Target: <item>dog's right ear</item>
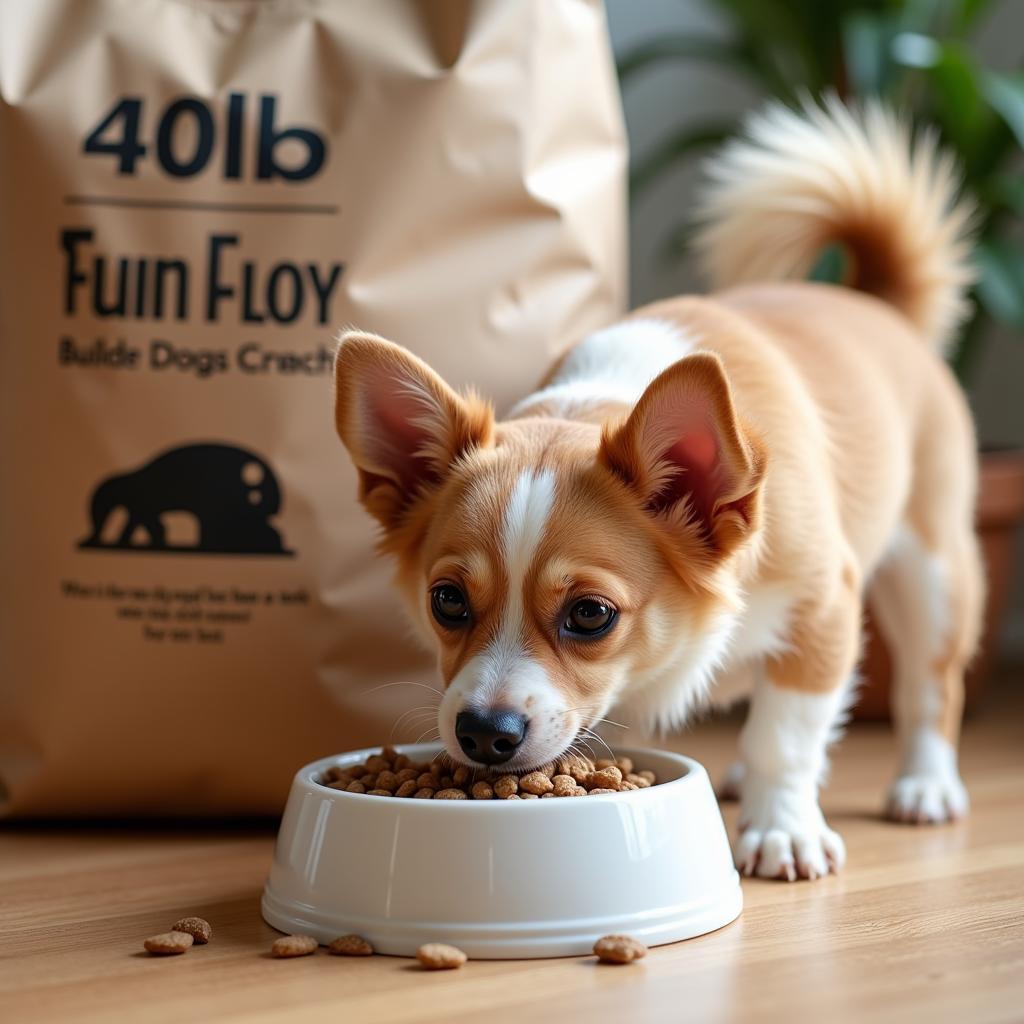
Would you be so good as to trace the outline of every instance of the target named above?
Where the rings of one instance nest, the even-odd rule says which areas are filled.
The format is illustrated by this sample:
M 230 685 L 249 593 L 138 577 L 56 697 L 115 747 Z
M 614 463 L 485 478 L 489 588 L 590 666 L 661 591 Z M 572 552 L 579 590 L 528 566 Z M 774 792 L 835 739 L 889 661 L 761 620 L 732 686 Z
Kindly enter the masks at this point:
M 472 448 L 491 444 L 494 422 L 492 407 L 477 398 L 459 396 L 428 365 L 398 345 L 371 334 L 350 331 L 341 337 L 335 360 L 336 428 L 359 473 L 361 502 L 388 529 L 394 528 L 411 502 L 441 481 L 455 460 Z

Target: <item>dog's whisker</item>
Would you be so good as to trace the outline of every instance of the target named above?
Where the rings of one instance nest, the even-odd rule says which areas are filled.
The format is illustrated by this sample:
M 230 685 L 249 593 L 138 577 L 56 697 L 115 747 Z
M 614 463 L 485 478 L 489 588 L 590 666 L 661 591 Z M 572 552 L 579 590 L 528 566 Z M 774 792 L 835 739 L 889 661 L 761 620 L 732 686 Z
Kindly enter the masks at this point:
M 437 705 L 422 705 L 417 707 L 409 709 L 401 714 L 396 720 L 395 725 L 396 727 L 402 723 L 406 718 L 416 715 L 423 714 L 436 714 L 437 710 Z
M 586 728 L 581 731 L 595 741 L 601 744 L 607 752 L 609 757 L 613 760 L 615 759 L 615 755 L 606 741 L 600 736 L 592 730 Z
M 410 709 L 404 712 L 397 718 L 392 727 L 389 736 L 389 741 L 394 739 L 395 735 L 401 729 L 412 726 L 415 721 L 422 716 L 430 717 L 436 714 L 436 705 L 422 705 L 418 707 Z
M 415 686 L 427 689 L 436 694 L 443 699 L 444 695 L 440 690 L 427 684 L 409 680 L 386 683 L 367 690 L 363 691 L 363 695 L 369 695 L 377 692 L 381 690 L 395 686 Z
M 427 717 L 410 720 L 404 725 L 402 731 L 397 734 L 394 729 L 389 739 L 389 743 L 400 742 L 405 742 L 405 739 L 396 739 L 396 737 L 406 737 L 412 732 L 430 725 L 436 726 L 432 715 Z

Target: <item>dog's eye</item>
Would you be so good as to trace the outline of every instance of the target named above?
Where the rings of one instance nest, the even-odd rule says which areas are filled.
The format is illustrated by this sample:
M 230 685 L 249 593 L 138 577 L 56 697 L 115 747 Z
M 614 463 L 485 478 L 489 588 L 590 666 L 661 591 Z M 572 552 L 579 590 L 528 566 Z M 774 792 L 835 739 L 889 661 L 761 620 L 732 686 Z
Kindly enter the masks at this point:
M 438 623 L 448 628 L 458 627 L 469 621 L 469 607 L 467 599 L 463 592 L 457 587 L 451 584 L 443 584 L 434 588 L 431 593 L 431 606 L 433 614 Z
M 578 601 L 570 608 L 564 624 L 565 631 L 573 635 L 593 637 L 606 632 L 614 623 L 617 613 L 613 607 L 601 600 L 589 598 Z

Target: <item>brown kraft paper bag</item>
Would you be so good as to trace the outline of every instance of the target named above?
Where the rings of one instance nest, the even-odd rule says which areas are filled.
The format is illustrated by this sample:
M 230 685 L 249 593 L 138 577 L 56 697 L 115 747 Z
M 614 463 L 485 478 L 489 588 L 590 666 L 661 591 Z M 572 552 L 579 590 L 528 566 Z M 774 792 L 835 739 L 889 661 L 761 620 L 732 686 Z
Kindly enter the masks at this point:
M 278 810 L 297 766 L 338 750 L 385 741 L 402 710 L 431 703 L 429 690 L 385 684 L 400 680 L 434 683 L 430 661 L 408 634 L 332 422 L 331 365 L 337 329 L 349 323 L 402 341 L 456 385 L 475 385 L 502 410 L 532 388 L 550 362 L 572 341 L 621 313 L 625 296 L 624 139 L 602 8 L 596 0 L 489 0 L 440 2 L 273 0 L 0 0 L 0 394 L 2 537 L 6 547 L 0 664 L 0 806 L 7 815 L 264 813 Z

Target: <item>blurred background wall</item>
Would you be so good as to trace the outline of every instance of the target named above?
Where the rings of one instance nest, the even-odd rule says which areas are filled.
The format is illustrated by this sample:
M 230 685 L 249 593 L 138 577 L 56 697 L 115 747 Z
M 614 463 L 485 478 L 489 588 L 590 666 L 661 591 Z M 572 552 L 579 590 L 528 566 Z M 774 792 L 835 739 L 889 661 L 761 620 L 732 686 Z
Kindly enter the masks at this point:
M 624 90 L 623 101 L 633 160 L 649 152 L 671 132 L 732 117 L 757 105 L 764 97 L 730 67 L 709 61 L 665 60 L 632 75 Z M 670 294 L 702 287 L 691 261 L 665 256 L 671 229 L 683 219 L 698 181 L 701 155 L 682 158 L 650 185 L 632 197 L 630 224 L 631 270 L 631 303 L 636 306 Z M 973 376 L 970 395 L 982 444 L 1024 447 L 1024 338 L 1005 327 L 990 328 Z M 713 5 L 697 0 L 605 0 L 616 58 L 631 50 L 636 44 L 682 32 L 699 31 L 725 39 L 729 28 Z M 985 64 L 994 70 L 1011 71 L 1020 66 L 1024 45 L 1024 1 L 1008 0 L 995 4 L 976 32 L 976 47 Z M 1024 553 L 1019 554 L 1012 608 L 1004 626 L 1003 649 L 1006 658 L 1024 663 Z

